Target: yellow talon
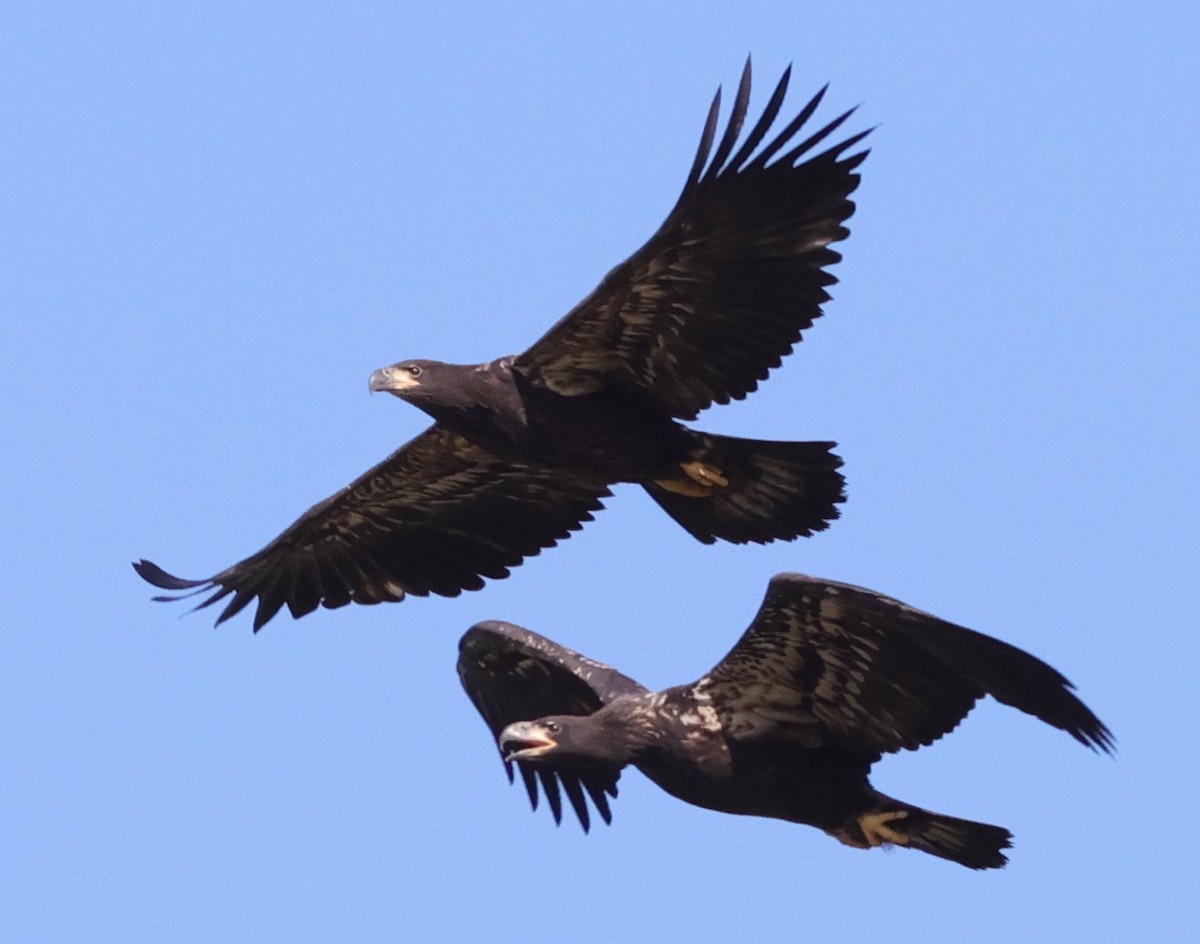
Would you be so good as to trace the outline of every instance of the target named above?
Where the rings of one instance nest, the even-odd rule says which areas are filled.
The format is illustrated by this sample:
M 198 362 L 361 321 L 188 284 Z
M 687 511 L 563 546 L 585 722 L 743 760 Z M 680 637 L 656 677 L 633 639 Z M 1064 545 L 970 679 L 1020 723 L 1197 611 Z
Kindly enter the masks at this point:
M 728 479 L 717 469 L 698 460 L 694 460 L 680 464 L 680 466 L 686 477 L 656 480 L 656 484 L 671 492 L 689 497 L 708 497 L 714 487 L 723 487 L 728 485 Z
M 728 480 L 719 469 L 697 460 L 689 462 L 682 463 L 681 467 L 688 477 L 700 484 L 710 488 L 714 486 L 728 486 Z
M 909 837 L 891 828 L 886 824 L 892 821 L 906 818 L 909 814 L 905 811 L 866 813 L 858 818 L 858 823 L 868 844 L 873 847 L 886 843 L 891 843 L 902 846 L 909 844 Z

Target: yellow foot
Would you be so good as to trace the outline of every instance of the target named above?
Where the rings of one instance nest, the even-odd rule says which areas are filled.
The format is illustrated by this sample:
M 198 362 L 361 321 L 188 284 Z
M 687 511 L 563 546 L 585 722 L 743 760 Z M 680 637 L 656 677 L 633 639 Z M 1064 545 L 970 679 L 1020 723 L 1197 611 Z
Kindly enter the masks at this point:
M 910 837 L 891 828 L 886 824 L 892 821 L 906 818 L 909 814 L 905 811 L 892 811 L 870 813 L 862 815 L 858 819 L 859 826 L 869 846 L 873 847 L 886 843 L 893 843 L 897 845 L 907 845 Z
M 679 464 L 686 477 L 657 480 L 656 484 L 671 492 L 690 497 L 707 497 L 714 487 L 723 487 L 728 485 L 728 479 L 716 468 L 698 460 L 693 460 Z
M 719 469 L 696 460 L 689 462 L 682 463 L 681 467 L 689 478 L 707 488 L 718 486 L 724 487 L 728 485 L 728 480 Z

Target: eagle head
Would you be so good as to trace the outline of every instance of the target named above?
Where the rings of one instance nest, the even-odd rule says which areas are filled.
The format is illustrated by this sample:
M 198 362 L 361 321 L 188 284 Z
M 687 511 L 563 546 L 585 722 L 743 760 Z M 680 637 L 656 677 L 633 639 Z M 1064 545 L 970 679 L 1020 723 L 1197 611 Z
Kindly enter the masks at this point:
M 428 382 L 429 376 L 435 374 L 440 365 L 435 362 L 423 360 L 406 360 L 375 370 L 369 377 L 369 391 L 374 392 L 387 392 L 404 399 L 419 392 Z
M 510 724 L 503 729 L 498 739 L 499 747 L 505 761 L 510 763 L 518 761 L 550 764 L 562 767 L 590 768 L 598 764 L 623 766 L 630 761 L 630 753 L 620 730 L 611 730 L 593 715 L 575 716 L 566 715 L 549 717 Z

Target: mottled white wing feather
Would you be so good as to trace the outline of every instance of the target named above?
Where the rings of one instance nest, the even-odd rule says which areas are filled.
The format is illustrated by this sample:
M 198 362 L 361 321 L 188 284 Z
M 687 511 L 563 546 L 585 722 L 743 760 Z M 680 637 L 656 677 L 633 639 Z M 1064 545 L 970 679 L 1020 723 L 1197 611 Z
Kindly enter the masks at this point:
M 954 728 L 984 692 L 974 681 L 949 670 L 894 626 L 904 612 L 925 616 L 899 602 L 845 585 L 794 575 L 780 575 L 771 582 L 767 596 L 753 623 L 726 658 L 696 684 L 696 689 L 712 698 L 728 735 L 741 740 L 780 739 L 808 747 L 828 746 L 866 757 L 929 743 Z

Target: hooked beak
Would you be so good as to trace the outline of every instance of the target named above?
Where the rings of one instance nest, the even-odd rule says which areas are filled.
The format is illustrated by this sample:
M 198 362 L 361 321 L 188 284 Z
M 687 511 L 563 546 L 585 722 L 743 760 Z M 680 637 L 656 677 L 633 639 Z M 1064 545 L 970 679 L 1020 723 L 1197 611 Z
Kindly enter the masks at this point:
M 398 365 L 392 365 L 374 371 L 369 378 L 369 392 L 390 392 L 398 395 L 420 385 L 420 381 L 414 377 L 406 370 L 399 369 Z
M 547 735 L 543 727 L 537 723 L 526 721 L 508 725 L 501 733 L 498 742 L 505 763 L 533 760 L 557 747 L 557 743 Z

